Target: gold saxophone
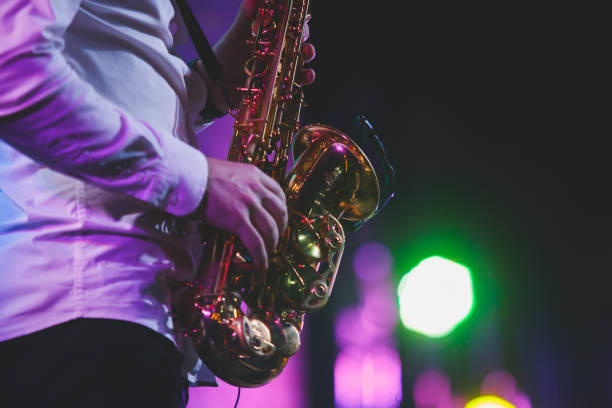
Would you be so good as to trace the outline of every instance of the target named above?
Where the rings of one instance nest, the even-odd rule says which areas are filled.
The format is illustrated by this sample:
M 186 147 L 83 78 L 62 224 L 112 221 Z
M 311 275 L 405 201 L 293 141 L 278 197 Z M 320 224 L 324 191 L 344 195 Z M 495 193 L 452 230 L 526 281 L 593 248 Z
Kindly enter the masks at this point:
M 317 124 L 299 128 L 299 116 L 304 101 L 302 90 L 295 79 L 301 65 L 302 30 L 309 17 L 310 0 L 260 0 L 256 18 L 252 24 L 251 53 L 245 67 L 247 78 L 245 86 L 238 89 L 240 100 L 234 113 L 235 123 L 227 160 L 254 164 L 277 181 L 285 190 L 289 215 L 288 227 L 281 236 L 277 250 L 270 256 L 268 269 L 262 272 L 253 268 L 248 254 L 235 236 L 215 230 L 204 232 L 202 261 L 195 282 L 186 282 L 174 307 L 175 319 L 186 330 L 201 358 L 214 374 L 226 382 L 240 387 L 254 387 L 267 383 L 280 374 L 290 357 L 298 351 L 305 312 L 323 308 L 330 296 L 345 243 L 343 224 L 362 221 L 374 215 L 379 201 L 380 189 L 374 169 L 361 149 L 345 134 L 329 126 Z M 286 175 L 290 147 L 295 163 Z

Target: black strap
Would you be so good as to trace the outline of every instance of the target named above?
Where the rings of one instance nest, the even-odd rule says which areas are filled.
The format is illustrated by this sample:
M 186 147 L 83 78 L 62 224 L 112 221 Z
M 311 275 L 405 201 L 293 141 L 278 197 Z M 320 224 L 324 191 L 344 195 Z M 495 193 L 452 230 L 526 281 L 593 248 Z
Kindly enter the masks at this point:
M 215 83 L 219 85 L 231 110 L 235 108 L 230 97 L 230 95 L 225 86 L 225 77 L 221 66 L 212 48 L 203 31 L 186 0 L 175 0 L 180 13 L 187 28 L 190 37 L 196 49 L 197 53 L 203 64 L 209 76 Z

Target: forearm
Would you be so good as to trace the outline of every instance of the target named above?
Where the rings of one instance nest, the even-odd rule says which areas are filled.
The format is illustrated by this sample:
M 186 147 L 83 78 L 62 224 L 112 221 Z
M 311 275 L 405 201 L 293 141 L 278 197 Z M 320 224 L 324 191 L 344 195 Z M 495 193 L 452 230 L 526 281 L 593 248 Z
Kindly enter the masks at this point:
M 224 70 L 228 88 L 235 89 L 236 87 L 243 86 L 246 76 L 244 69 L 244 64 L 249 56 L 250 48 L 246 41 L 250 38 L 252 18 L 242 5 L 238 14 L 231 27 L 215 45 L 214 50 L 217 57 Z
M 79 2 L 63 3 L 66 7 L 52 13 L 44 8 L 44 2 L 39 3 L 22 0 L 8 0 L 0 6 L 0 88 L 0 139 L 26 155 L 56 171 L 73 176 L 106 189 L 135 197 L 176 215 L 183 215 L 193 210 L 203 194 L 206 183 L 206 160 L 200 152 L 177 139 L 173 134 L 161 132 L 123 110 L 101 96 L 71 69 L 62 52 L 63 32 L 74 15 Z M 197 165 L 203 172 L 193 172 Z
M 250 47 L 247 43 L 251 35 L 251 26 L 255 18 L 257 7 L 257 0 L 244 0 L 232 25 L 214 47 L 214 51 L 224 71 L 226 82 L 226 89 L 230 92 L 230 96 L 237 100 L 236 88 L 244 86 L 246 78 L 244 66 L 250 55 Z M 220 87 L 211 80 L 200 62 L 198 68 L 206 83 L 209 91 L 207 103 L 211 103 L 222 111 L 227 110 L 224 95 Z M 296 77 L 297 82 L 302 86 L 311 84 L 315 78 L 315 72 L 311 69 L 306 69 L 302 66 Z M 309 43 L 304 43 L 301 50 L 302 54 L 301 64 L 311 62 L 315 56 L 315 47 Z M 302 35 L 304 42 L 309 37 L 309 28 L 306 23 Z
M 240 8 L 238 13 L 234 21 L 230 27 L 218 42 L 214 45 L 213 49 L 218 60 L 223 70 L 225 79 L 225 86 L 231 97 L 236 98 L 235 89 L 244 85 L 246 75 L 244 71 L 244 64 L 249 56 L 249 48 L 247 41 L 250 36 L 250 29 L 254 13 L 251 6 L 246 6 L 243 4 Z M 197 66 L 208 88 L 208 98 L 207 103 L 212 103 L 221 111 L 227 110 L 227 106 L 225 102 L 225 97 L 220 87 L 210 79 L 202 63 L 200 61 Z
M 206 160 L 200 152 L 184 143 L 171 134 L 163 134 L 106 101 L 85 84 L 78 83 L 79 78 L 69 78 L 56 91 L 39 102 L 12 115 L 0 119 L 0 139 L 34 160 L 54 170 L 80 179 L 104 189 L 131 196 L 179 216 L 191 212 L 196 206 L 204 192 L 206 184 Z

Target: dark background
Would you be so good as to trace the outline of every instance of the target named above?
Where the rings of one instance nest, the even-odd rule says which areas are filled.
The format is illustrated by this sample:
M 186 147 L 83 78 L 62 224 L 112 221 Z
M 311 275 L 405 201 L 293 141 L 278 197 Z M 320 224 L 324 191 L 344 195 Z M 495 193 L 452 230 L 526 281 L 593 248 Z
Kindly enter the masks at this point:
M 416 263 L 433 252 L 455 259 L 472 268 L 477 302 L 474 315 L 446 339 L 432 341 L 398 328 L 397 336 L 403 358 L 405 406 L 411 406 L 411 380 L 434 354 L 452 380 L 454 390 L 470 392 L 488 369 L 502 368 L 514 374 L 536 408 L 612 406 L 611 305 L 609 293 L 610 250 L 610 158 L 609 149 L 612 63 L 606 14 L 601 7 L 585 3 L 452 1 L 322 2 L 313 2 L 310 40 L 317 46 L 316 83 L 306 89 L 305 122 L 323 122 L 349 131 L 354 115 L 365 112 L 383 140 L 397 172 L 398 195 L 375 221 L 350 237 L 347 258 L 359 243 L 375 239 L 389 246 L 395 259 L 393 277 L 395 282 Z M 324 350 L 332 333 L 333 312 L 354 301 L 352 275 L 345 262 L 329 306 L 331 312 L 312 316 L 311 341 L 316 352 L 311 358 L 312 406 L 333 406 L 333 350 Z
M 476 301 L 473 315 L 448 336 L 434 341 L 397 327 L 396 339 L 402 356 L 404 406 L 411 407 L 413 378 L 428 367 L 440 367 L 451 379 L 453 391 L 468 396 L 478 395 L 483 375 L 498 368 L 513 374 L 536 408 L 612 407 L 611 302 L 608 275 L 611 269 L 610 160 L 609 150 L 612 58 L 608 16 L 603 3 L 455 1 L 349 1 L 313 0 L 310 41 L 317 47 L 317 59 L 311 64 L 318 74 L 315 83 L 305 89 L 304 123 L 321 122 L 350 132 L 355 115 L 365 112 L 384 142 L 397 174 L 397 195 L 381 215 L 350 237 L 331 301 L 324 311 L 310 315 L 307 322 L 310 407 L 333 407 L 334 313 L 357 302 L 357 286 L 350 266 L 353 253 L 361 243 L 378 240 L 390 248 L 394 259 L 393 283 L 425 257 L 439 254 L 468 266 L 472 271 Z M 240 0 L 192 3 L 203 19 L 207 33 L 223 32 L 233 17 Z M 217 12 L 205 14 L 207 6 Z

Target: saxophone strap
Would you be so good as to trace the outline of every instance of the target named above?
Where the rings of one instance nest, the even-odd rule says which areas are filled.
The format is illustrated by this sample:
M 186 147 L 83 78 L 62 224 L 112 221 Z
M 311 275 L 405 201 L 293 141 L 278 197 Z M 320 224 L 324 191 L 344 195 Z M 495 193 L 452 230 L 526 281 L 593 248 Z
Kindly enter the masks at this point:
M 209 76 L 221 89 L 227 104 L 232 111 L 235 107 L 225 84 L 225 77 L 222 67 L 213 50 L 209 42 L 186 0 L 175 0 L 176 4 L 186 26 L 188 33 L 200 59 L 202 62 Z M 213 104 L 207 103 L 206 106 L 200 113 L 205 122 L 209 122 L 218 117 L 224 116 L 227 112 L 219 111 Z M 191 61 L 188 65 L 195 70 L 195 61 Z

